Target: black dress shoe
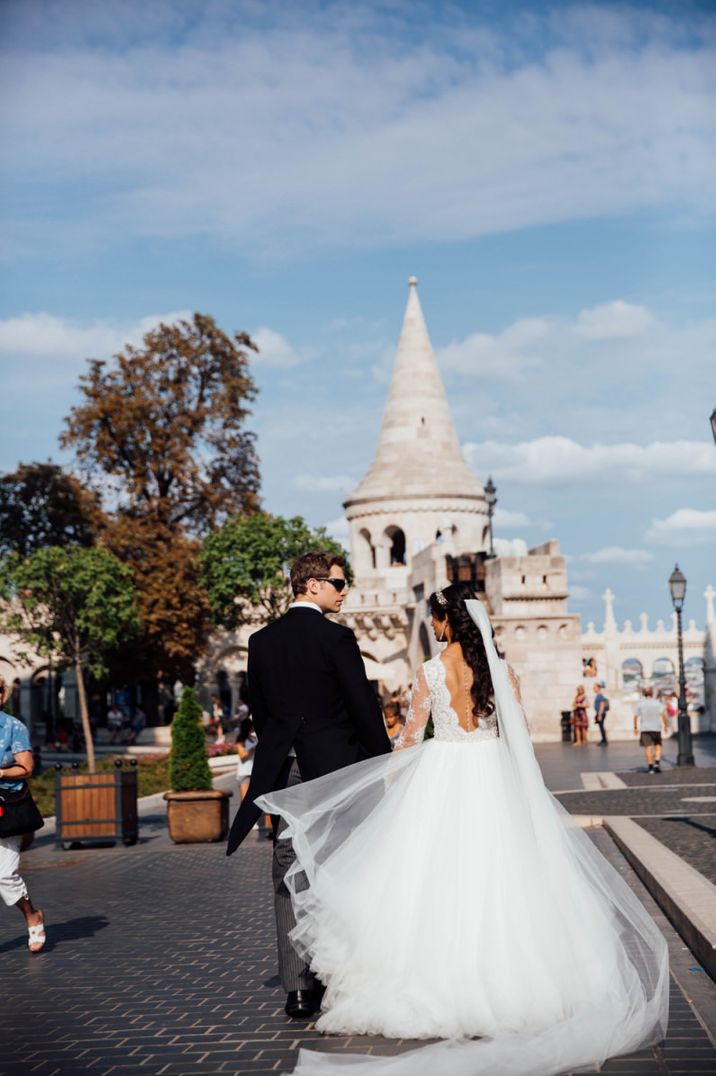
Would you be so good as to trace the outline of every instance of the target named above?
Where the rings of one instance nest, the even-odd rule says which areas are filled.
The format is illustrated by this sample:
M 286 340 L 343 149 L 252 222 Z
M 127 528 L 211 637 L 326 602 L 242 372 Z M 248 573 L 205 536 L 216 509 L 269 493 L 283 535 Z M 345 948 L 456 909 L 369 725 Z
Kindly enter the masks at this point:
M 286 1014 L 293 1019 L 306 1019 L 311 1017 L 317 1010 L 318 1006 L 316 1001 L 316 997 L 313 990 L 305 990 L 288 991 L 285 1009 Z

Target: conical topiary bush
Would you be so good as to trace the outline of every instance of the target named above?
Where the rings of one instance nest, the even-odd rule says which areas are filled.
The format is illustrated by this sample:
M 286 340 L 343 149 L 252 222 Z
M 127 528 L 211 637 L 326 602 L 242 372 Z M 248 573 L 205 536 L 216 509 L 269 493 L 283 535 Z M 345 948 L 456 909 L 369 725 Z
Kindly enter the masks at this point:
M 207 757 L 205 734 L 200 722 L 202 711 L 193 689 L 188 687 L 183 690 L 178 710 L 174 717 L 171 728 L 172 746 L 170 756 L 169 773 L 171 790 L 177 792 L 206 791 L 212 789 L 212 776 Z

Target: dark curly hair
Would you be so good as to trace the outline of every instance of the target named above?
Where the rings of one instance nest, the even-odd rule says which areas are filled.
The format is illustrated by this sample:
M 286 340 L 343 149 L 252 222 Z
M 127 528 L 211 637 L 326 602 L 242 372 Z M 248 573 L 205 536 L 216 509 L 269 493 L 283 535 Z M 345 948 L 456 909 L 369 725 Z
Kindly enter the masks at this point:
M 433 593 L 428 600 L 430 612 L 440 622 L 447 620 L 452 634 L 452 641 L 459 643 L 465 659 L 473 674 L 473 681 L 471 689 L 474 717 L 489 716 L 495 711 L 494 691 L 486 652 L 481 632 L 470 616 L 465 604 L 467 600 L 474 599 L 475 595 L 468 584 L 459 582 L 448 586 L 438 593 L 448 604 L 443 604 L 438 600 L 437 593 Z

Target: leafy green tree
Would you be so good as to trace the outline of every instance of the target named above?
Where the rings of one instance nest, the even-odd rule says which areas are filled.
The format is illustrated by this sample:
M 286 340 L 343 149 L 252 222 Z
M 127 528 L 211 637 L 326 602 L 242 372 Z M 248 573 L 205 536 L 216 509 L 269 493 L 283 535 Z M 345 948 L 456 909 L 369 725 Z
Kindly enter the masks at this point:
M 185 686 L 182 694 L 178 710 L 174 717 L 171 728 L 172 745 L 169 764 L 170 789 L 174 792 L 211 790 L 212 786 L 212 776 L 207 757 L 205 734 L 200 722 L 202 711 L 193 689 Z
M 230 518 L 216 531 L 205 539 L 200 555 L 201 579 L 208 595 L 215 624 L 233 631 L 242 624 L 267 622 L 276 619 L 286 611 L 292 600 L 288 574 L 291 562 L 304 553 L 318 549 L 345 556 L 343 548 L 328 536 L 324 528 L 312 529 L 300 516 L 288 519 L 259 512 Z
M 103 519 L 98 496 L 83 487 L 77 478 L 64 472 L 61 467 L 49 461 L 45 463 L 21 464 L 16 471 L 0 476 L 0 553 L 16 552 L 23 558 L 40 547 L 71 545 L 92 546 Z
M 137 630 L 138 621 L 131 570 L 106 549 L 69 546 L 41 548 L 25 559 L 11 553 L 0 565 L 0 628 L 18 639 L 29 649 L 52 658 L 55 664 L 72 667 L 75 671 L 82 723 L 90 772 L 96 772 L 83 670 L 88 666 L 98 676 L 106 671 L 107 655 Z

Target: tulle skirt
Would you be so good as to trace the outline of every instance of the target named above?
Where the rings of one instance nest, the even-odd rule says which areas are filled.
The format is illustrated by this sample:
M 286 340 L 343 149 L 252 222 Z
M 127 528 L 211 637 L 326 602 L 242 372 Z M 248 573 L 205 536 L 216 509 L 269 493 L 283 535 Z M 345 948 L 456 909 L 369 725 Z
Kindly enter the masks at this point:
M 352 1072 L 432 1072 L 438 1064 L 451 1073 L 546 1074 L 601 1061 L 664 1036 L 668 971 L 664 940 L 634 895 L 547 791 L 536 812 L 526 802 L 508 751 L 500 738 L 455 743 L 434 740 L 259 799 L 261 808 L 284 816 L 298 858 L 287 878 L 298 923 L 290 938 L 327 988 L 317 1026 L 324 1032 L 451 1040 L 392 1058 L 342 1058 L 303 1051 L 297 1073 L 337 1071 L 348 1065 Z M 450 1069 L 440 1056 L 448 1049 Z

